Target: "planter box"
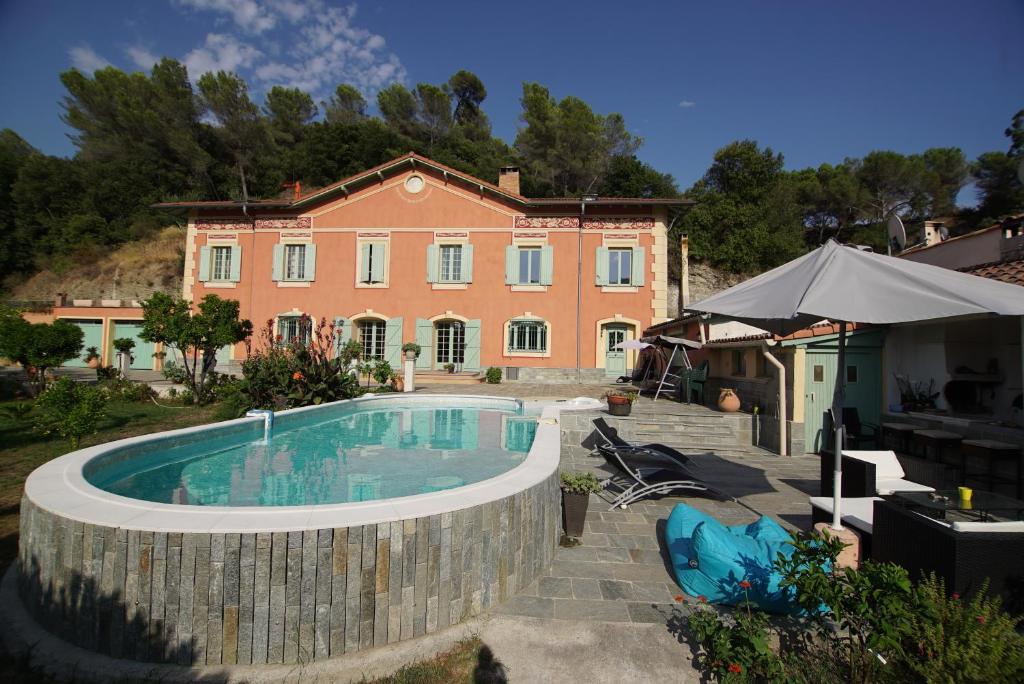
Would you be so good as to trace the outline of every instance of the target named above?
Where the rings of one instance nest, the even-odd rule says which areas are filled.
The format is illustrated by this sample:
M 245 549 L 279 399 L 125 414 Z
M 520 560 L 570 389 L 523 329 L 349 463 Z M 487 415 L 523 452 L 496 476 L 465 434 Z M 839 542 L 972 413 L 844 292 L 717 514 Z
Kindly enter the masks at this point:
M 619 403 L 614 403 L 608 402 L 608 413 L 614 416 L 629 416 L 631 413 L 631 403 L 627 402 Z
M 589 502 L 589 494 L 574 494 L 563 491 L 563 518 L 565 534 L 571 537 L 582 537 L 584 525 Z

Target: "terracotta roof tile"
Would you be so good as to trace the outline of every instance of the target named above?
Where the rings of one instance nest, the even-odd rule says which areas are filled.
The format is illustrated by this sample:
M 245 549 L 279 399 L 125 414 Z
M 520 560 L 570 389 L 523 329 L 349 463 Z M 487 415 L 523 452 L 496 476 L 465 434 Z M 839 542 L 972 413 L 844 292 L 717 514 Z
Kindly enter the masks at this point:
M 1024 259 L 999 262 L 992 262 L 959 269 L 963 272 L 1007 283 L 1024 286 Z

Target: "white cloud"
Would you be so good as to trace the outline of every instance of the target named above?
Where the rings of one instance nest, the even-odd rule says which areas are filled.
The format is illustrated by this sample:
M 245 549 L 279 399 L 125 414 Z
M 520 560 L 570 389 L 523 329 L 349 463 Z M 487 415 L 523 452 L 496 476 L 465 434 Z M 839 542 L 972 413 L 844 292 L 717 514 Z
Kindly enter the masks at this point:
M 199 76 L 205 73 L 219 71 L 237 71 L 241 68 L 251 67 L 262 54 L 259 50 L 241 42 L 234 36 L 225 34 L 211 33 L 206 36 L 204 45 L 193 50 L 186 55 L 183 60 L 193 81 L 197 80 Z
M 210 11 L 231 16 L 231 20 L 241 29 L 249 33 L 259 34 L 273 28 L 277 21 L 272 6 L 276 3 L 253 0 L 176 0 L 181 6 L 200 11 Z
M 89 74 L 97 70 L 112 65 L 109 61 L 97 54 L 92 48 L 84 44 L 69 49 L 69 54 L 73 66 L 78 69 Z
M 678 106 L 685 109 L 688 108 L 692 108 L 696 106 L 696 102 L 689 100 L 680 101 Z
M 147 49 L 139 46 L 132 46 L 125 50 L 126 54 L 139 69 L 146 70 L 150 69 L 159 61 L 158 57 Z
M 253 80 L 253 91 L 267 90 L 274 85 L 300 88 L 309 92 L 317 99 L 326 99 L 340 83 L 350 83 L 372 99 L 376 91 L 396 81 L 404 82 L 407 72 L 396 54 L 388 50 L 385 38 L 355 24 L 357 8 L 354 4 L 343 7 L 331 5 L 324 0 L 173 0 L 177 5 L 188 10 L 215 14 L 221 29 L 208 35 L 204 44 L 185 55 L 184 61 L 193 80 L 203 73 L 220 69 L 236 71 Z M 260 35 L 258 48 L 242 35 Z

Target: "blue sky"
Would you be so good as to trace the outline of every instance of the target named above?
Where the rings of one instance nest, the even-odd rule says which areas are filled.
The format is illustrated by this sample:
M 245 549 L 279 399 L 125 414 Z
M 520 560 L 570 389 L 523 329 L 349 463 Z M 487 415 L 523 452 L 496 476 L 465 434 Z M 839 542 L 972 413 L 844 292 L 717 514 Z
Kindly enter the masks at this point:
M 484 105 L 497 134 L 511 142 L 517 129 L 522 81 L 539 81 L 557 97 L 576 94 L 600 112 L 621 111 L 630 129 L 645 139 L 640 157 L 677 178 L 683 190 L 701 176 L 718 148 L 735 139 L 752 138 L 784 154 L 789 169 L 834 162 L 880 148 L 914 153 L 932 146 L 959 146 L 969 157 L 1008 146 L 1002 132 L 1015 112 L 1024 107 L 1024 4 L 1021 0 L 844 2 L 671 2 L 443 2 L 424 0 L 351 4 L 318 0 L 165 0 L 86 2 L 66 0 L 0 1 L 0 127 L 10 127 L 46 153 L 69 155 L 75 151 L 61 122 L 59 73 L 75 64 L 86 71 L 108 63 L 126 69 L 145 68 L 163 54 L 185 61 L 193 78 L 206 69 L 230 68 L 247 77 L 257 99 L 273 84 L 299 85 L 323 100 L 338 82 L 352 82 L 370 96 L 392 81 L 441 83 L 458 69 L 467 68 L 481 76 L 490 94 Z

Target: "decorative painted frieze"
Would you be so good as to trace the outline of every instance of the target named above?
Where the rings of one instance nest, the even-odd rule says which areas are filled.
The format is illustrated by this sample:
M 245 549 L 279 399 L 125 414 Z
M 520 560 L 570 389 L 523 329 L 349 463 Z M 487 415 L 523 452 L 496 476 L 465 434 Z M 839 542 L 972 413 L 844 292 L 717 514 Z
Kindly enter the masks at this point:
M 262 229 L 264 230 L 285 229 L 300 230 L 304 229 L 308 230 L 312 228 L 312 217 L 298 217 L 294 218 L 256 218 L 254 227 L 258 230 Z
M 203 219 L 195 221 L 195 229 L 201 231 L 251 231 L 254 225 L 252 220 L 241 219 L 237 218 L 229 218 L 227 219 Z
M 650 217 L 585 217 L 583 224 L 584 229 L 597 230 L 620 230 L 627 229 L 631 230 L 650 229 L 654 228 L 654 220 Z M 514 217 L 514 227 L 518 229 L 578 229 L 581 221 L 578 216 L 523 216 Z

